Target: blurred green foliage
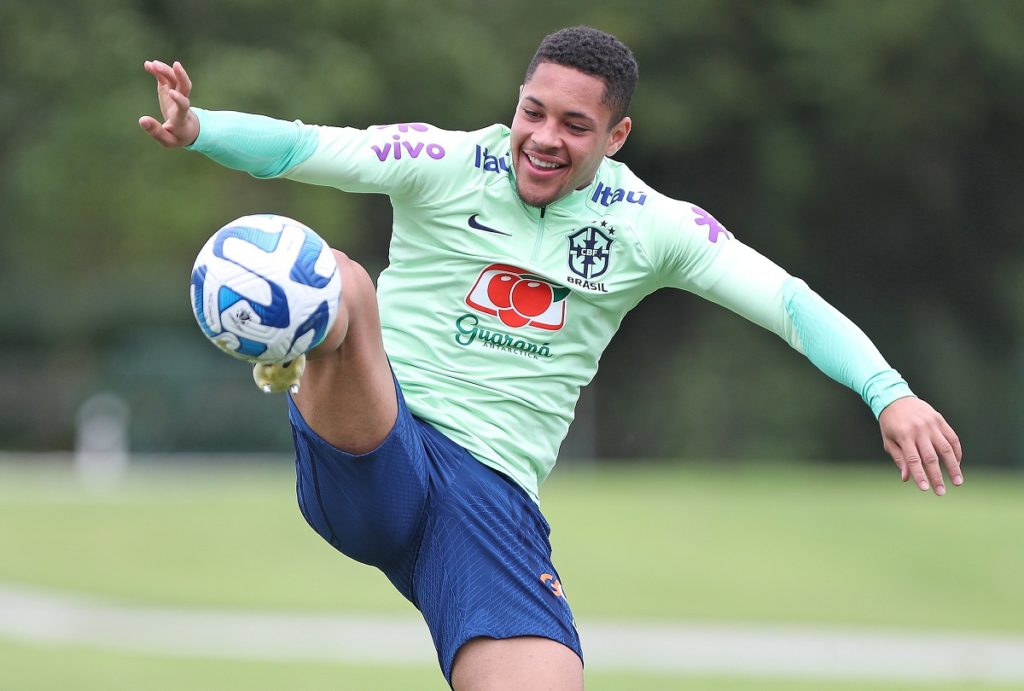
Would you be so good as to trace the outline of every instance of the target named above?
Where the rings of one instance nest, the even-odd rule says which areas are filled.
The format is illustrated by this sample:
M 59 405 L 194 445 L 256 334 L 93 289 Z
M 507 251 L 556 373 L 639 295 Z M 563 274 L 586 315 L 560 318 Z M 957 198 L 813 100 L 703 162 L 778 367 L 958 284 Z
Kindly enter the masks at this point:
M 620 157 L 654 187 L 708 208 L 739 237 L 806 281 L 864 329 L 917 392 L 941 410 L 960 432 L 971 463 L 1023 464 L 1024 306 L 1024 4 L 1016 0 L 701 0 L 618 3 L 520 2 L 318 0 L 287 6 L 267 0 L 101 0 L 76 4 L 7 0 L 0 7 L 0 199 L 6 225 L 0 243 L 0 448 L 68 449 L 75 407 L 100 388 L 120 391 L 134 406 L 133 442 L 139 450 L 288 448 L 281 403 L 253 396 L 244 370 L 204 344 L 186 305 L 187 277 L 198 246 L 222 223 L 248 212 L 273 211 L 300 218 L 375 272 L 385 263 L 389 226 L 387 201 L 282 182 L 257 181 L 186 152 L 164 152 L 136 126 L 138 115 L 157 113 L 152 79 L 141 69 L 144 59 L 181 59 L 194 79 L 193 103 L 309 122 L 360 125 L 421 120 L 456 130 L 509 120 L 523 70 L 541 36 L 562 25 L 586 23 L 614 32 L 635 50 L 642 82 L 633 104 L 634 132 Z M 830 382 L 777 338 L 687 295 L 659 292 L 629 315 L 585 401 L 594 445 L 571 434 L 566 450 L 592 448 L 603 457 L 663 456 L 848 458 L 881 455 L 874 420 L 856 395 Z

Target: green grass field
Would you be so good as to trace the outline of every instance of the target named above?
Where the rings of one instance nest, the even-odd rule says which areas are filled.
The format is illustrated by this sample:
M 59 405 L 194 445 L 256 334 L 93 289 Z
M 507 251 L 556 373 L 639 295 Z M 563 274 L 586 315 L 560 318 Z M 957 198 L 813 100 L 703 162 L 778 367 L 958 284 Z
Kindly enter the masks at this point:
M 183 658 L 169 656 L 139 655 L 78 647 L 39 647 L 6 643 L 0 638 L 0 669 L 2 673 L 2 688 L 12 691 L 103 691 L 144 689 L 148 691 L 442 691 L 449 688 L 434 667 L 363 666 L 317 663 L 291 663 Z M 850 682 L 815 680 L 689 677 L 628 673 L 604 674 L 588 673 L 586 683 L 588 691 L 972 691 L 984 689 L 1006 690 L 1012 687 L 967 683 Z
M 829 625 L 862 628 L 1024 634 L 1024 541 L 1018 528 L 1024 524 L 1023 477 L 1004 474 L 968 473 L 968 484 L 939 499 L 899 483 L 896 470 L 879 461 L 876 467 L 679 464 L 671 467 L 559 468 L 544 489 L 544 509 L 553 527 L 554 556 L 586 644 L 587 618 Z M 314 612 L 411 612 L 411 608 L 378 572 L 337 555 L 307 527 L 295 507 L 289 466 L 183 470 L 140 468 L 114 494 L 90 496 L 64 474 L 17 465 L 0 465 L 0 582 L 92 595 L 123 603 Z M 423 689 L 446 688 L 433 667 L 386 667 L 177 658 L 79 646 L 56 647 L 0 640 L 0 667 L 4 689 Z M 979 684 L 922 685 L 751 679 L 713 679 L 596 673 L 588 675 L 588 689 L 787 689 L 986 688 Z

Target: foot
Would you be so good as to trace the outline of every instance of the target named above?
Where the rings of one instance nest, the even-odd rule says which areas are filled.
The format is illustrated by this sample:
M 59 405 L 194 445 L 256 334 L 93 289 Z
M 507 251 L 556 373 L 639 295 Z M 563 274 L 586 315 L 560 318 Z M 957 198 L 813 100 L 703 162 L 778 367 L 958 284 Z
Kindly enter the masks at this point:
M 287 391 L 292 394 L 298 394 L 300 382 L 305 366 L 306 358 L 304 354 L 292 360 L 284 363 L 256 363 L 253 370 L 253 378 L 260 390 L 266 393 L 278 393 Z

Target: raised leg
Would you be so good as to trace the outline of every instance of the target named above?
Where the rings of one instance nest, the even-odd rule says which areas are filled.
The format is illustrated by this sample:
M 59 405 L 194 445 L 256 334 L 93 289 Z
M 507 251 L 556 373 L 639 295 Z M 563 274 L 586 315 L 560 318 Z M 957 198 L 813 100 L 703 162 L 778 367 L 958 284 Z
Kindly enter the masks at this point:
M 397 399 L 389 363 L 384 350 L 374 283 L 363 267 L 341 252 L 334 250 L 342 281 L 342 299 L 335 322 L 322 343 L 308 354 L 300 389 L 292 398 L 303 417 L 313 430 L 327 442 L 349 453 L 359 454 L 371 451 L 383 441 L 394 424 L 397 414 Z

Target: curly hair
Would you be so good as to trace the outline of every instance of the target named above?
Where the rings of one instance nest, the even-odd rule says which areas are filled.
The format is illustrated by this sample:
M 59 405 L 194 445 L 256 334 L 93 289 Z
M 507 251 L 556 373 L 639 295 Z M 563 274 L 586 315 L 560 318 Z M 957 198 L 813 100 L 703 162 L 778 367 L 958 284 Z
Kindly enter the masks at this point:
M 529 82 L 538 66 L 543 63 L 551 63 L 571 68 L 602 79 L 605 85 L 602 103 L 610 107 L 612 114 L 612 125 L 617 124 L 626 114 L 639 77 L 638 66 L 634 56 L 630 49 L 612 35 L 588 26 L 577 26 L 562 29 L 546 36 L 541 42 L 526 71 L 524 83 Z

